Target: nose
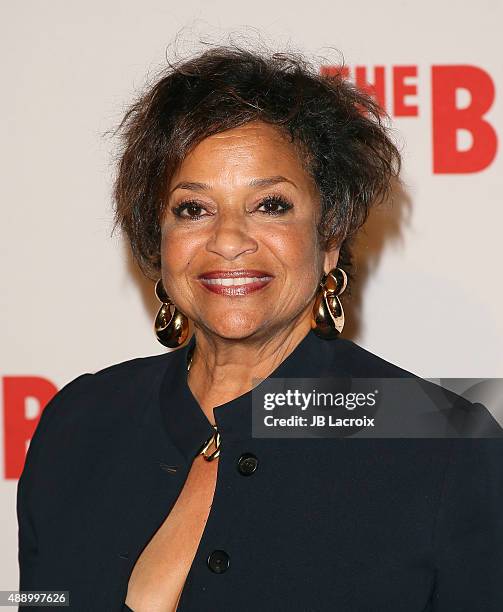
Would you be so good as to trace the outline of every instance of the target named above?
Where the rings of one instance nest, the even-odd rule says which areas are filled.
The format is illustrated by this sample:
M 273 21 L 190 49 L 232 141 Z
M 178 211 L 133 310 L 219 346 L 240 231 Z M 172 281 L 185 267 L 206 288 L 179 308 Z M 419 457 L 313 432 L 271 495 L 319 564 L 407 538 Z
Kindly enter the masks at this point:
M 206 244 L 207 251 L 218 255 L 228 260 L 233 260 L 247 253 L 252 253 L 256 251 L 258 246 L 256 240 L 249 234 L 247 226 L 247 220 L 242 212 L 233 211 L 219 214 L 212 228 L 212 233 Z

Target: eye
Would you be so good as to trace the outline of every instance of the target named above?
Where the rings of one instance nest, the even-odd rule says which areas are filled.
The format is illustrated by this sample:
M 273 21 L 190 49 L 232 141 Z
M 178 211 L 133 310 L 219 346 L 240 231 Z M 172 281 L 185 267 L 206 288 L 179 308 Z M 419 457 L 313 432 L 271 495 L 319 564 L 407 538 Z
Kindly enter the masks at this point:
M 276 195 L 271 195 L 262 199 L 256 210 L 270 216 L 278 216 L 285 213 L 294 205 L 282 196 Z M 179 204 L 173 208 L 173 214 L 177 217 L 191 221 L 195 221 L 210 215 L 200 214 L 205 209 L 203 205 L 195 200 L 188 200 Z M 267 210 L 260 211 L 264 206 Z
M 287 199 L 282 196 L 276 195 L 271 195 L 263 199 L 257 209 L 258 210 L 263 207 L 269 208 L 263 212 L 267 214 L 277 216 L 285 213 L 294 206 Z
M 175 216 L 185 219 L 192 220 L 196 220 L 201 218 L 207 215 L 197 214 L 202 210 L 204 210 L 204 208 L 201 204 L 194 200 L 190 200 L 181 203 L 172 209 Z M 185 210 L 188 214 L 183 214 Z

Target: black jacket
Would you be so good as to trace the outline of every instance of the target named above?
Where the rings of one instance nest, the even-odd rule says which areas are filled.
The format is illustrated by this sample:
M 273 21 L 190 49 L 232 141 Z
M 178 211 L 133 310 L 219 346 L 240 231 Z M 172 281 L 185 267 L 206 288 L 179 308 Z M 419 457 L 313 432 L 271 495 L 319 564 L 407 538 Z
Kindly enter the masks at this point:
M 467 612 L 501 612 L 503 608 L 503 441 L 496 439 L 263 439 L 252 436 L 250 427 L 251 391 L 213 410 L 222 439 L 216 490 L 210 514 L 179 603 L 178 612 L 214 611 Z M 119 612 L 126 596 L 127 583 L 136 559 L 171 509 L 185 481 L 192 459 L 213 430 L 186 383 L 186 358 L 194 341 L 172 353 L 129 361 L 93 374 L 84 374 L 65 387 L 46 407 L 32 440 L 18 488 L 20 590 L 70 590 L 70 610 Z M 347 340 L 324 341 L 311 331 L 270 377 L 314 377 L 346 374 L 356 377 L 407 377 L 412 375 Z M 242 462 L 245 453 L 253 453 L 258 462 Z

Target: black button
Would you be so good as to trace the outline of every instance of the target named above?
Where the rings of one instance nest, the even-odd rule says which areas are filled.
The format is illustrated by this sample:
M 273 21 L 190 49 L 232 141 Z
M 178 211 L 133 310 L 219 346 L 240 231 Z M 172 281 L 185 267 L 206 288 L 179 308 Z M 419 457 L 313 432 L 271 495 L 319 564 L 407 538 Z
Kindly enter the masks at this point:
M 229 556 L 225 551 L 219 550 L 214 550 L 208 557 L 207 562 L 209 569 L 215 573 L 219 574 L 224 572 L 228 569 L 230 561 Z
M 251 453 L 245 453 L 239 458 L 237 466 L 238 470 L 242 475 L 247 476 L 251 475 L 256 471 L 258 464 L 258 460 L 256 456 Z

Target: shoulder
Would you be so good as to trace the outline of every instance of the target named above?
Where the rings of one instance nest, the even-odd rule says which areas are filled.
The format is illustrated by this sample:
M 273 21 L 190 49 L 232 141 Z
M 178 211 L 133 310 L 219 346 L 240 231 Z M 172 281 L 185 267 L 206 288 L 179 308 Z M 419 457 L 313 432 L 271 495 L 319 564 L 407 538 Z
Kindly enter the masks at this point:
M 414 378 L 418 378 L 417 375 L 387 360 L 381 356 L 366 349 L 355 342 L 344 338 L 338 338 L 333 344 L 337 358 L 340 359 L 343 366 L 352 376 L 361 377 Z
M 334 351 L 336 356 L 335 365 L 339 365 L 352 377 L 357 378 L 382 379 L 388 405 L 398 407 L 403 404 L 407 406 L 409 420 L 412 428 L 412 419 L 424 415 L 421 425 L 427 431 L 444 432 L 444 437 L 483 438 L 503 439 L 503 429 L 487 407 L 480 403 L 471 401 L 450 389 L 422 377 L 393 363 L 347 339 L 337 339 Z M 400 379 L 397 383 L 394 379 Z
M 74 469 L 76 474 L 83 464 L 88 466 L 99 457 L 109 456 L 120 449 L 131 447 L 143 422 L 148 419 L 152 409 L 157 404 L 152 400 L 158 392 L 163 375 L 172 362 L 173 352 L 159 355 L 133 359 L 107 367 L 94 373 L 84 373 L 69 382 L 52 398 L 43 411 L 30 441 L 20 481 L 21 488 L 31 488 L 30 484 L 36 481 L 41 485 Z
M 136 382 L 146 377 L 154 376 L 163 371 L 173 357 L 174 352 L 170 352 L 157 355 L 136 358 L 119 363 L 111 365 L 92 374 L 93 384 L 106 387 L 115 385 L 119 383 L 126 383 L 130 381 Z
M 92 393 L 93 395 L 106 396 L 117 393 L 128 394 L 134 391 L 138 393 L 144 393 L 144 386 L 149 386 L 165 371 L 173 357 L 173 352 L 158 355 L 136 358 L 112 365 L 93 373 L 86 373 L 79 376 L 61 389 L 54 399 L 68 399 L 77 395 Z
M 172 358 L 171 353 L 133 359 L 109 366 L 94 373 L 84 373 L 69 382 L 52 398 L 43 411 L 29 446 L 37 447 L 45 436 L 56 437 L 70 433 L 74 430 L 82 432 L 91 427 L 103 429 L 118 422 L 121 417 L 126 421 L 133 422 L 135 417 L 141 418 L 142 407 L 158 386 L 162 377 Z

